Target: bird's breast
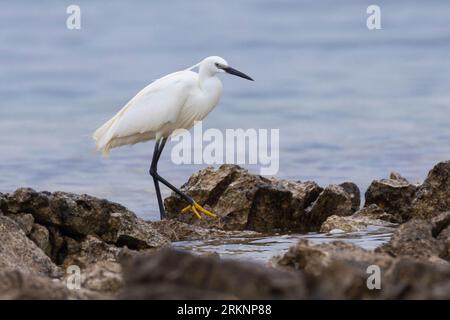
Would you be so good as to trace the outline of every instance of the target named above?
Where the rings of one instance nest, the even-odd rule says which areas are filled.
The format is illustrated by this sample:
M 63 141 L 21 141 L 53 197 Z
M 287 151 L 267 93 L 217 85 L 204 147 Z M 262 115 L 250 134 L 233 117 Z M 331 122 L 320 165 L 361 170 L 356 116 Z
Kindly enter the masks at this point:
M 215 78 L 216 79 L 210 79 L 204 83 L 192 94 L 190 95 L 186 104 L 186 111 L 192 115 L 195 118 L 194 121 L 200 121 L 210 113 L 218 103 L 220 99 L 222 91 L 222 85 L 219 79 Z

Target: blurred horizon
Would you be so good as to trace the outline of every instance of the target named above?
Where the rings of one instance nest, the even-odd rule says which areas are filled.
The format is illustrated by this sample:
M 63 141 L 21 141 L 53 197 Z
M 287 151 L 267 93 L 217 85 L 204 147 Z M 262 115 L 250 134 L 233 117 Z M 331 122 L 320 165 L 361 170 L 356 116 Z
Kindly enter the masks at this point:
M 148 174 L 153 148 L 153 142 L 112 150 L 109 160 L 94 152 L 92 132 L 113 115 L 142 88 L 165 74 L 188 67 L 211 55 L 221 55 L 233 66 L 253 77 L 255 82 L 223 76 L 224 91 L 219 105 L 204 121 L 204 128 L 280 128 L 280 170 L 276 177 L 295 180 L 314 180 L 323 186 L 348 180 L 357 183 L 363 194 L 372 180 L 388 177 L 390 171 L 397 171 L 412 182 L 421 182 L 435 163 L 450 158 L 450 127 L 446 118 L 450 110 L 450 1 L 360 1 L 356 0 L 334 1 L 198 1 L 149 2 L 145 1 L 45 1 L 3 1 L 0 12 L 0 84 L 0 192 L 10 192 L 19 187 L 30 187 L 41 190 L 87 193 L 124 204 L 143 218 L 157 219 L 159 215 L 152 181 Z M 170 162 L 170 143 L 159 164 L 160 174 L 178 187 L 192 174 L 207 165 L 176 165 Z M 380 5 L 382 30 L 369 31 L 366 26 L 366 8 L 372 4 Z M 66 29 L 66 9 L 71 3 L 81 7 L 81 30 Z M 256 166 L 245 166 L 256 173 Z M 163 196 L 170 192 L 164 187 Z

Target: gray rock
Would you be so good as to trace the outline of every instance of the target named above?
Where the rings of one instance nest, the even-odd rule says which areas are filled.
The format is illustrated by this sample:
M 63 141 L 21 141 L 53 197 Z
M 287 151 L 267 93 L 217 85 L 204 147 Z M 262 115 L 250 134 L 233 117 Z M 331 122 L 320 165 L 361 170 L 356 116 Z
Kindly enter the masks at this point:
M 32 227 L 31 234 L 30 232 L 29 238 L 41 249 L 49 256 L 51 256 L 52 251 L 51 253 L 50 235 L 48 229 L 41 225 L 34 223 Z
M 119 296 L 120 299 L 299 299 L 305 297 L 305 284 L 302 275 L 271 269 L 258 264 L 228 260 L 220 260 L 214 257 L 202 257 L 179 251 L 164 249 L 152 255 L 138 255 L 125 269 L 126 284 L 122 292 Z
M 0 270 L 0 299 L 19 300 L 36 300 L 40 299 L 53 300 L 82 299 L 98 299 L 101 297 L 94 293 L 84 289 L 74 290 L 69 290 L 64 282 L 39 275 L 26 273 L 18 270 Z
M 164 219 L 165 220 L 151 221 L 147 222 L 161 234 L 172 241 L 199 240 L 203 240 L 215 238 L 215 239 L 235 237 L 248 237 L 261 235 L 262 234 L 252 231 L 245 230 L 243 231 L 230 231 L 212 228 L 203 228 L 203 227 L 186 223 L 172 219 L 168 220 Z
M 429 219 L 445 211 L 450 211 L 450 161 L 445 161 L 437 164 L 429 173 L 425 181 L 418 189 L 411 207 L 411 216 L 417 218 Z
M 351 182 L 346 182 L 339 184 L 344 190 L 347 194 L 349 194 L 351 199 L 352 205 L 352 211 L 355 212 L 359 210 L 360 208 L 361 196 L 360 191 L 358 187 L 355 183 Z
M 27 235 L 29 235 L 33 227 L 34 221 L 34 217 L 30 214 L 24 213 L 21 213 L 17 214 L 9 215 L 8 217 L 18 223 L 18 224 L 25 233 Z
M 439 240 L 433 236 L 433 225 L 431 222 L 419 219 L 413 219 L 401 225 L 394 233 L 389 242 L 376 251 L 385 252 L 393 256 L 406 256 L 423 261 L 438 261 L 446 255 L 444 242 Z
M 49 276 L 55 276 L 59 274 L 59 270 L 57 267 L 51 260 L 34 242 L 30 240 L 16 222 L 5 216 L 0 216 L 0 269 L 15 269 L 25 273 L 34 273 Z
M 375 252 L 362 249 L 351 244 L 340 242 L 334 242 L 317 245 L 313 245 L 307 241 L 303 240 L 282 256 L 274 258 L 272 262 L 276 267 L 301 272 L 304 276 L 308 284 L 308 291 L 307 296 L 319 299 L 450 299 L 450 269 L 448 264 L 434 262 L 414 259 L 410 256 L 404 256 L 394 257 L 386 252 Z M 376 266 L 380 269 L 381 290 L 369 290 L 366 284 L 369 276 L 368 266 Z
M 307 211 L 308 223 L 310 230 L 315 231 L 319 230 L 323 222 L 329 217 L 334 215 L 339 216 L 350 216 L 353 212 L 353 208 L 352 197 L 347 193 L 343 187 L 336 185 L 330 185 L 322 191 L 317 199 Z
M 321 225 L 320 232 L 330 232 L 336 230 L 340 230 L 346 232 L 354 232 L 366 230 L 369 226 L 376 227 L 387 227 L 391 228 L 396 226 L 398 222 L 394 216 L 385 212 L 376 205 L 372 204 L 373 205 L 363 208 L 350 216 L 340 216 L 334 215 L 327 218 L 325 222 Z
M 228 230 L 252 230 L 260 232 L 274 231 L 303 230 L 309 229 L 305 222 L 305 210 L 317 197 L 322 189 L 313 182 L 294 182 L 282 180 L 270 179 L 248 173 L 248 171 L 236 165 L 222 165 L 219 169 L 215 170 L 211 167 L 202 170 L 192 176 L 186 184 L 182 186 L 182 190 L 195 199 L 197 202 L 221 217 L 220 222 L 212 219 L 203 219 L 199 221 L 191 214 L 181 216 L 180 212 L 187 204 L 175 194 L 165 199 L 165 205 L 169 218 L 175 218 L 181 221 L 205 227 L 213 227 Z
M 372 204 L 375 204 L 388 213 L 396 216 L 398 220 L 405 221 L 409 219 L 410 210 L 409 210 L 417 189 L 417 186 L 410 183 L 404 178 L 395 173 L 392 173 L 389 179 L 374 180 L 369 187 L 365 194 L 365 205 L 366 207 Z
M 168 244 L 168 240 L 155 231 L 151 226 L 121 205 L 87 195 L 80 195 L 62 192 L 51 193 L 47 192 L 40 192 L 27 188 L 21 188 L 6 197 L 3 210 L 10 214 L 24 212 L 32 214 L 37 222 L 48 227 L 52 244 L 52 255 L 54 259 L 58 260 L 57 256 L 65 244 L 60 236 L 66 235 L 72 238 L 94 235 L 98 236 L 107 242 L 111 242 L 119 246 L 126 245 L 132 248 L 150 248 Z
M 105 232 L 100 235 L 100 238 L 109 243 L 113 243 L 120 247 L 125 246 L 131 249 L 140 250 L 138 249 L 157 248 L 163 246 L 169 245 L 170 241 L 154 229 L 151 224 L 148 223 L 143 220 L 138 218 L 132 213 L 128 211 L 123 212 L 114 212 L 109 215 L 108 228 Z

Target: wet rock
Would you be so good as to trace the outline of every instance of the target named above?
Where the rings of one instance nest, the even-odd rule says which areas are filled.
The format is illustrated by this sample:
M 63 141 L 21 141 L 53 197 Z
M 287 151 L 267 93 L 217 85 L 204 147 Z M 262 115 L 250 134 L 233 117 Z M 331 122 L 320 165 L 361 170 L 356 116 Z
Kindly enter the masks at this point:
M 192 215 L 181 215 L 180 210 L 187 205 L 181 198 L 174 194 L 165 199 L 165 205 L 169 218 L 174 218 L 192 224 L 228 230 L 252 230 L 260 232 L 289 231 L 305 232 L 310 231 L 317 231 L 324 220 L 331 215 L 351 215 L 358 206 L 358 191 L 356 186 L 347 182 L 341 186 L 333 185 L 328 187 L 324 190 L 313 182 L 296 182 L 263 177 L 252 174 L 236 165 L 224 165 L 216 170 L 210 167 L 200 171 L 192 176 L 186 184 L 182 186 L 182 190 L 206 208 L 219 215 L 222 220 L 203 219 L 199 221 Z
M 20 214 L 9 215 L 8 217 L 15 221 L 19 226 L 24 231 L 26 235 L 29 235 L 33 227 L 34 221 L 33 215 L 24 213 L 20 213 Z
M 429 173 L 425 181 L 418 189 L 411 208 L 411 216 L 418 218 L 429 219 L 444 211 L 450 211 L 450 161 L 445 161 L 437 164 Z
M 352 204 L 352 211 L 355 212 L 360 209 L 360 205 L 361 197 L 360 191 L 358 187 L 355 183 L 351 182 L 345 182 L 338 185 L 341 186 L 348 195 L 350 195 L 351 200 Z
M 149 256 L 137 256 L 131 264 L 126 268 L 126 286 L 118 298 L 125 299 L 297 299 L 305 297 L 305 284 L 301 275 L 272 269 L 257 264 L 227 260 L 222 261 L 212 257 L 202 257 L 169 249 L 165 249 Z
M 59 272 L 58 268 L 51 260 L 34 242 L 30 240 L 16 222 L 5 216 L 0 216 L 0 269 L 15 269 L 25 273 L 33 273 L 50 276 L 56 276 Z
M 0 299 L 12 299 L 16 300 L 23 299 L 23 300 L 52 299 L 64 300 L 71 299 L 95 299 L 100 298 L 100 296 L 92 292 L 83 289 L 77 290 L 69 290 L 64 282 L 34 274 L 24 273 L 18 270 L 0 270 Z
M 418 187 L 410 183 L 404 178 L 397 173 L 391 173 L 390 178 L 386 179 L 376 180 L 372 182 L 365 194 L 365 205 L 366 207 L 372 204 L 375 204 L 388 213 L 395 216 L 402 221 L 409 219 L 409 209 L 414 198 L 415 193 Z
M 373 205 L 363 208 L 350 216 L 337 216 L 335 215 L 328 217 L 326 221 L 321 225 L 320 232 L 331 232 L 338 230 L 345 232 L 355 232 L 365 230 L 370 226 L 377 227 L 395 227 L 397 222 L 398 222 L 394 216 L 385 212 L 376 205 L 372 204 Z
M 307 222 L 310 227 L 310 230 L 319 230 L 321 225 L 328 217 L 333 215 L 342 216 L 350 216 L 353 212 L 352 196 L 347 193 L 343 187 L 336 185 L 330 185 L 322 191 L 317 199 L 307 211 Z
M 50 235 L 48 229 L 43 226 L 39 224 L 35 223 L 32 227 L 29 237 L 34 243 L 50 257 L 51 257 L 51 252 Z
M 440 258 L 446 256 L 445 247 L 444 242 L 439 240 L 433 236 L 433 225 L 431 222 L 419 219 L 413 219 L 401 225 L 394 233 L 389 242 L 376 251 L 388 253 L 393 256 L 408 256 L 419 260 L 439 262 Z M 444 263 L 444 260 L 440 261 Z
M 256 232 L 247 230 L 241 231 L 228 231 L 219 229 L 211 228 L 205 228 L 195 225 L 190 224 L 175 220 L 161 220 L 155 221 L 148 222 L 161 234 L 172 241 L 197 240 L 204 240 L 214 238 L 244 237 L 247 237 L 260 235 L 261 234 Z

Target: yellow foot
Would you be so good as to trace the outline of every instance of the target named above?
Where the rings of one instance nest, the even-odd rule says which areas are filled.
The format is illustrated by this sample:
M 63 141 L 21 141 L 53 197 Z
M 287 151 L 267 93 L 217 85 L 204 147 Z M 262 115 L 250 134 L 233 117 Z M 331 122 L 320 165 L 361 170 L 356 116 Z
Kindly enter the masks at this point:
M 199 219 L 202 219 L 202 217 L 200 213 L 202 213 L 205 215 L 218 219 L 218 216 L 207 210 L 194 201 L 194 203 L 187 206 L 181 210 L 181 213 L 185 213 L 191 211 L 193 212 L 195 216 Z

